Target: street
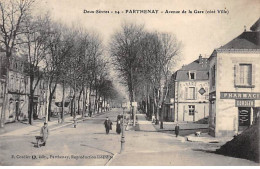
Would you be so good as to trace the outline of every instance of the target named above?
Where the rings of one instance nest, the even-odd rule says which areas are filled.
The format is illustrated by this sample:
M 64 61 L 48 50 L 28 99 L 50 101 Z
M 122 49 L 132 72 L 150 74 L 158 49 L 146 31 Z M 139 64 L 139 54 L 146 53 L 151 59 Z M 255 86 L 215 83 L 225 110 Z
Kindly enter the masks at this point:
M 0 136 L 1 139 L 0 144 L 1 153 L 0 156 L 1 165 L 105 165 L 114 153 L 118 152 L 120 147 L 120 135 L 117 135 L 115 131 L 115 123 L 114 121 L 113 130 L 109 135 L 106 135 L 103 123 L 106 116 L 109 116 L 112 121 L 116 120 L 117 111 L 116 111 L 103 115 L 97 116 L 91 119 L 87 119 L 86 121 L 78 123 L 77 128 L 73 128 L 73 124 L 70 124 L 61 128 L 50 130 L 50 135 L 48 139 L 47 145 L 39 148 L 35 147 L 36 143 L 35 136 L 40 135 L 40 130 L 36 131 L 32 131 L 28 133 L 21 135 L 17 133 L 11 136 Z M 82 155 L 86 156 L 83 160 L 77 158 Z M 58 156 L 69 156 L 69 159 L 65 158 Z M 31 159 L 35 155 L 38 159 Z M 29 156 L 29 158 L 23 157 L 24 156 Z M 13 154 L 15 158 L 11 158 Z M 39 159 L 40 155 L 43 159 Z M 73 159 L 72 156 L 76 156 Z
M 125 151 L 121 154 L 117 154 L 120 152 L 121 136 L 115 132 L 116 117 L 123 109 L 112 109 L 112 111 L 79 121 L 75 129 L 71 123 L 66 123 L 61 127 L 50 127 L 50 135 L 46 146 L 38 148 L 36 146 L 35 136 L 39 135 L 40 130 L 29 130 L 22 132 L 12 132 L 12 134 L 5 133 L 0 135 L 0 147 L 1 151 L 0 158 L 0 165 L 75 165 L 80 166 L 84 165 L 99 166 L 110 165 L 114 166 L 121 165 L 206 165 L 259 165 L 256 163 L 248 160 L 223 156 L 211 152 L 221 145 L 215 144 L 210 144 L 195 142 L 189 142 L 185 141 L 184 137 L 178 137 L 177 139 L 173 133 L 158 132 L 153 126 L 150 121 L 146 121 L 143 114 L 138 114 L 138 123 L 137 127 L 139 130 L 135 131 L 128 127 L 126 133 Z M 105 129 L 103 123 L 107 116 L 113 121 L 113 128 L 109 135 L 105 135 Z M 26 129 L 33 127 L 29 125 Z

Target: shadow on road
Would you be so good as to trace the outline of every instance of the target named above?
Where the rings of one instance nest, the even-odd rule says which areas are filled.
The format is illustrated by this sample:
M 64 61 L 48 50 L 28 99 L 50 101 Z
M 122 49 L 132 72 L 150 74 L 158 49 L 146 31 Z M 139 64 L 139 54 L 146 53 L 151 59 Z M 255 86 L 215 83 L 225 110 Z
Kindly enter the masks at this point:
M 32 143 L 34 148 L 38 148 L 37 143 L 35 142 L 31 142 L 31 145 Z
M 96 134 L 107 135 L 104 131 L 104 134 L 103 132 L 101 133 L 93 133 L 91 134 Z M 113 133 L 109 133 L 108 135 L 117 135 L 119 134 Z
M 106 152 L 112 155 L 113 156 L 115 154 L 106 150 L 101 149 L 96 147 L 84 144 L 80 144 L 80 146 L 83 146 L 95 149 L 105 152 Z
M 39 144 L 39 147 L 38 146 L 36 142 L 31 142 L 31 145 L 32 143 L 34 148 L 40 148 L 41 146 L 42 148 L 43 144 Z
M 191 149 L 194 151 L 199 151 L 207 153 L 212 153 L 216 154 L 216 151 L 212 150 L 198 149 Z

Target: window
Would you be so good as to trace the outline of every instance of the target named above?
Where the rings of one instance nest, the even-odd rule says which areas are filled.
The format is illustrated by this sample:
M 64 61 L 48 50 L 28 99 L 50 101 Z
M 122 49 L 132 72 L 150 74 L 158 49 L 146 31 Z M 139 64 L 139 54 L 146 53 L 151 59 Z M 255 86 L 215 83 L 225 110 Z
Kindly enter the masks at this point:
M 14 76 L 12 74 L 10 80 L 10 86 L 12 92 L 14 89 Z
M 189 78 L 190 80 L 194 80 L 195 78 L 195 73 L 193 72 L 189 72 Z
M 24 91 L 24 78 L 22 76 L 20 85 L 21 87 L 20 88 L 20 92 L 23 93 Z
M 249 64 L 240 64 L 239 66 L 240 70 L 239 68 L 240 72 L 239 83 L 241 85 L 251 85 L 252 72 L 251 67 L 253 67 Z
M 249 87 L 254 86 L 254 76 L 255 76 L 253 71 L 254 69 L 253 65 L 251 64 L 237 64 L 239 65 L 235 65 L 235 86 L 242 87 Z
M 195 112 L 195 105 L 191 105 L 187 106 L 189 107 L 189 115 L 193 116 Z
M 18 91 L 19 91 L 20 87 L 19 89 L 20 85 L 20 80 L 18 74 L 16 78 L 16 82 L 15 87 L 16 85 L 15 90 Z
M 188 95 L 187 99 L 192 100 L 196 99 L 195 98 L 195 87 L 189 87 L 188 90 Z

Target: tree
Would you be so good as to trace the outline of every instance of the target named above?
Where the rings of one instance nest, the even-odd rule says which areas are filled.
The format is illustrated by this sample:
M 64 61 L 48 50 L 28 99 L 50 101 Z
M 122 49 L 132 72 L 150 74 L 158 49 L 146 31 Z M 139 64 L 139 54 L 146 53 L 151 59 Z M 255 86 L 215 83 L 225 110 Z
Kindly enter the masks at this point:
M 121 30 L 118 31 L 113 34 L 110 44 L 110 51 L 112 58 L 112 60 L 116 70 L 119 72 L 119 77 L 120 75 L 123 81 L 123 82 L 128 88 L 129 93 L 130 97 L 130 103 L 135 102 L 135 92 L 137 75 L 138 75 L 136 71 L 138 70 L 140 62 L 139 61 L 140 54 L 140 49 L 139 47 L 140 41 L 144 33 L 143 26 L 144 25 L 138 25 L 131 23 L 125 23 L 121 26 Z M 134 126 L 135 124 L 135 113 L 132 109 L 132 113 L 134 121 Z
M 49 30 L 51 33 L 49 37 L 46 42 L 46 44 L 48 48 L 48 53 L 45 60 L 45 79 L 47 79 L 48 83 L 48 104 L 47 103 L 48 108 L 47 111 L 48 121 L 50 121 L 51 114 L 52 102 L 57 85 L 59 82 L 63 83 L 63 88 L 65 87 L 65 83 L 69 83 L 68 80 L 69 69 L 67 69 L 70 64 L 70 58 L 75 50 L 73 50 L 74 46 L 75 39 L 74 36 L 74 32 L 70 32 L 66 27 L 58 23 L 52 23 L 52 25 Z M 62 121 L 64 121 L 64 106 L 62 112 L 61 118 L 62 116 Z M 63 101 L 64 103 L 64 99 L 63 97 Z
M 5 115 L 6 107 L 8 100 L 7 101 L 8 95 L 9 78 L 9 74 L 10 60 L 12 59 L 14 50 L 20 42 L 19 43 L 18 36 L 21 34 L 23 34 L 22 25 L 25 21 L 31 11 L 31 7 L 34 2 L 34 0 L 19 0 L 15 1 L 11 0 L 1 0 L 0 3 L 0 29 L 1 33 L 0 38 L 0 48 L 5 52 L 6 62 L 6 68 L 5 87 L 4 98 L 2 110 L 1 112 L 0 127 L 4 127 L 5 119 Z
M 171 72 L 170 71 L 175 62 L 178 60 L 178 55 L 180 51 L 180 44 L 173 35 L 167 33 L 151 32 L 146 31 L 143 26 L 130 23 L 126 24 L 123 24 L 120 31 L 116 32 L 112 37 L 110 45 L 110 51 L 114 65 L 122 79 L 124 84 L 128 87 L 131 102 L 138 101 L 145 104 L 146 108 L 145 109 L 148 115 L 148 106 L 150 103 L 150 110 L 153 116 L 156 111 L 156 124 L 159 124 L 159 113 L 166 98 L 167 91 L 164 95 L 163 88 L 165 88 L 168 92 L 168 78 Z M 162 113 L 160 117 L 164 117 Z
M 178 56 L 180 52 L 180 44 L 175 37 L 175 36 L 168 33 L 162 33 L 155 32 L 151 33 L 147 33 L 141 44 L 142 50 L 143 61 L 145 66 L 142 67 L 141 73 L 141 77 L 147 80 L 153 90 L 152 94 L 154 102 L 154 106 L 156 107 L 156 125 L 159 121 L 159 115 L 160 109 L 162 110 L 168 91 L 168 80 L 171 73 L 170 69 L 171 70 L 176 62 L 179 60 Z M 161 127 L 163 127 L 162 122 L 163 124 L 163 114 L 161 114 Z M 167 89 L 163 92 L 163 88 Z
M 34 18 L 29 17 L 27 18 L 24 24 L 24 34 L 20 36 L 21 42 L 20 48 L 23 54 L 27 56 L 27 63 L 25 68 L 30 80 L 29 93 L 29 110 L 28 114 L 29 118 L 29 124 L 33 125 L 33 107 L 35 103 L 34 102 L 34 95 L 38 85 L 43 76 L 43 72 L 39 70 L 39 68 L 40 64 L 44 61 L 47 51 L 47 47 L 46 42 L 50 35 L 49 29 L 50 25 L 50 21 L 48 16 L 44 16 L 44 17 L 39 16 Z

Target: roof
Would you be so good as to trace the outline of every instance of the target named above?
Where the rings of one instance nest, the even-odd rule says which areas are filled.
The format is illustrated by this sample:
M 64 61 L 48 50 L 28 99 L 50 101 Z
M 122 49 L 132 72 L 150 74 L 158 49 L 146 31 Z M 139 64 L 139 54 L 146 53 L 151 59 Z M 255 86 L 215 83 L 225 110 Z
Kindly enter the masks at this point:
M 196 60 L 187 65 L 184 66 L 180 69 L 175 72 L 173 76 L 174 79 L 179 81 L 183 81 L 190 80 L 189 77 L 189 72 L 191 71 L 195 71 L 195 77 L 197 77 L 193 80 L 208 80 L 209 77 L 208 76 L 209 63 L 207 58 L 202 58 L 201 64 L 200 62 L 199 64 L 199 59 Z
M 196 60 L 187 65 L 184 66 L 180 69 L 178 70 L 207 70 L 208 68 L 208 59 L 206 58 L 201 58 L 202 60 L 201 59 L 201 64 L 199 63 L 199 59 Z
M 260 43 L 259 36 L 260 38 L 260 33 L 259 31 L 257 32 L 244 32 L 240 35 L 226 44 L 226 45 L 220 47 L 219 49 L 260 49 Z
M 183 81 L 190 80 L 189 77 L 189 71 L 177 71 L 176 79 L 174 80 Z M 196 71 L 196 76 L 195 80 L 208 80 L 209 78 L 209 76 L 208 71 Z
M 251 26 L 250 29 L 252 31 L 260 31 L 260 17 L 256 22 L 256 23 Z

